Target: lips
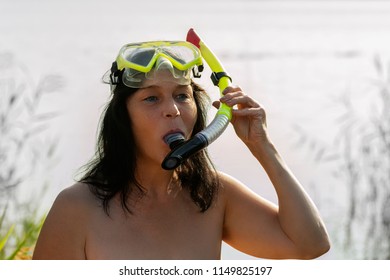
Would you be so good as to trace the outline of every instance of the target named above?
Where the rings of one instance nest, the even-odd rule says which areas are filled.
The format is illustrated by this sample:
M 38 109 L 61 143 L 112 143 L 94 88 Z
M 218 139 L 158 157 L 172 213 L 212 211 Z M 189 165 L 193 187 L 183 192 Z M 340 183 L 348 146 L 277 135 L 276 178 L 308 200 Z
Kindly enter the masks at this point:
M 179 129 L 175 130 L 172 130 L 170 131 L 166 134 L 163 137 L 164 142 L 169 145 L 171 143 L 175 141 L 182 140 L 186 139 L 185 138 L 185 136 L 184 132 Z

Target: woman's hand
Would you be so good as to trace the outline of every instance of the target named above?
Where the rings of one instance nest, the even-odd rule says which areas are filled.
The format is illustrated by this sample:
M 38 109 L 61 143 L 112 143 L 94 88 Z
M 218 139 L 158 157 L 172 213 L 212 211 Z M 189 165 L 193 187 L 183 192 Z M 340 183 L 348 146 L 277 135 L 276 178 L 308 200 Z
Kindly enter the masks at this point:
M 223 91 L 224 96 L 220 98 L 220 101 L 213 102 L 213 104 L 217 109 L 221 102 L 233 108 L 232 113 L 232 118 L 231 122 L 233 125 L 236 133 L 241 140 L 248 145 L 251 144 L 259 144 L 269 142 L 267 131 L 266 114 L 264 108 L 256 101 L 244 93 L 240 87 L 236 86 L 229 86 Z

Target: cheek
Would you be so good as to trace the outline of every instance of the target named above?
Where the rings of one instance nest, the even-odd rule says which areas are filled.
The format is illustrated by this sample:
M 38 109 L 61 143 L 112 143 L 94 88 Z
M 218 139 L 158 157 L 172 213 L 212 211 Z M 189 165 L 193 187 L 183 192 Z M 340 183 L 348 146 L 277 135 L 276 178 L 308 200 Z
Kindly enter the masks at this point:
M 147 125 L 147 120 L 145 120 L 144 116 L 138 112 L 136 108 L 128 107 L 128 113 L 130 125 L 130 128 L 128 129 L 131 129 L 136 140 L 137 138 L 137 137 L 142 135 L 145 131 L 145 128 L 149 127 L 148 123 Z
M 127 110 L 129 118 L 131 128 L 135 137 L 140 133 L 142 134 L 142 133 L 145 129 L 151 125 L 149 125 L 150 121 L 148 119 L 148 115 L 141 109 L 137 105 L 130 97 L 127 102 Z
M 134 137 L 140 136 L 148 133 L 148 128 L 149 128 L 153 127 L 153 123 L 147 116 L 140 114 L 133 114 L 129 113 L 130 122 Z

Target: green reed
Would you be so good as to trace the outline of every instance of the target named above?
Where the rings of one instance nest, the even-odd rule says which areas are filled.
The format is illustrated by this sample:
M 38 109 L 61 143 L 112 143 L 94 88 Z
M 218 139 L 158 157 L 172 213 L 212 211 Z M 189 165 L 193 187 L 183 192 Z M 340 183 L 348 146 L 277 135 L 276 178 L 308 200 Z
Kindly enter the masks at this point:
M 337 186 L 333 186 L 332 208 L 340 209 L 337 219 L 329 220 L 335 222 L 331 227 L 335 249 L 343 258 L 360 259 L 390 259 L 390 109 L 390 64 L 379 57 L 374 57 L 372 65 L 374 77 L 369 77 L 365 80 L 353 81 L 359 83 L 359 87 L 347 91 L 335 99 L 334 107 L 341 109 L 340 114 L 332 119 L 335 135 L 328 145 L 325 140 L 329 135 L 322 135 L 322 138 L 310 135 L 302 126 L 295 126 L 295 131 L 299 136 L 301 146 L 309 152 L 317 165 L 331 167 L 331 173 Z M 345 199 L 336 198 L 338 193 L 345 194 Z M 324 194 L 328 191 L 323 189 Z
M 17 61 L 13 54 L 8 52 L 0 52 L 0 259 L 27 259 L 31 258 L 33 247 L 35 243 L 45 216 L 38 209 L 48 183 L 43 182 L 40 186 L 33 185 L 30 180 L 38 171 L 52 165 L 54 160 L 57 146 L 57 140 L 48 138 L 50 123 L 59 114 L 53 111 L 43 112 L 42 102 L 46 96 L 56 93 L 65 85 L 62 77 L 58 75 L 46 75 L 35 82 L 27 66 Z M 22 188 L 27 182 L 37 196 L 31 196 L 27 200 L 21 198 Z

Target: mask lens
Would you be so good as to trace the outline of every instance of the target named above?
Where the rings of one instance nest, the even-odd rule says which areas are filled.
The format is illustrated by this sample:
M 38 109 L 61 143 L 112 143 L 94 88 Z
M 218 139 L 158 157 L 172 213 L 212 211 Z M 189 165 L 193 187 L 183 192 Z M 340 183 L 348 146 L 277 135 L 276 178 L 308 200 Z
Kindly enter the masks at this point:
M 149 48 L 129 48 L 124 51 L 123 56 L 125 60 L 129 62 L 143 67 L 147 67 L 151 62 L 155 54 L 155 49 Z
M 163 49 L 161 52 L 165 54 L 183 67 L 197 59 L 193 50 L 185 46 L 169 46 L 171 47 Z

